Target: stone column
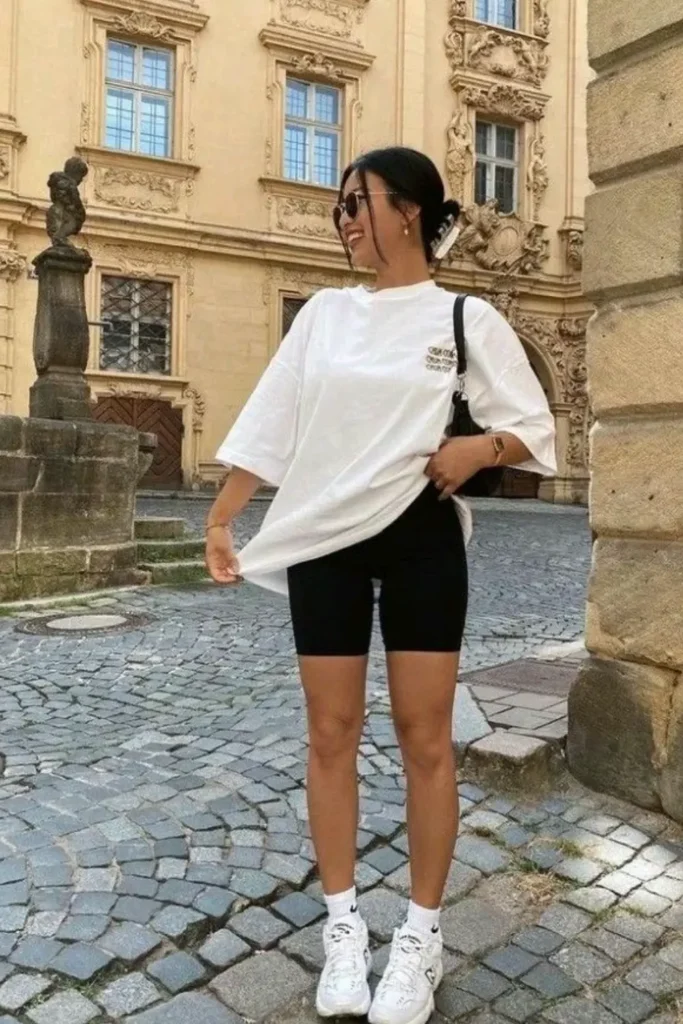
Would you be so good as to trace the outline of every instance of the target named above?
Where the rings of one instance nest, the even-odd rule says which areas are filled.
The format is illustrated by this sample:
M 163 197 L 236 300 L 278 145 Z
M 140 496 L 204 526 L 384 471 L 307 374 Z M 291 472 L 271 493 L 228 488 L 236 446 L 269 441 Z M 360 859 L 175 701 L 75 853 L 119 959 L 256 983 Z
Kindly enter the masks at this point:
M 589 0 L 590 59 L 597 76 L 588 93 L 590 174 L 597 188 L 586 204 L 585 292 L 599 307 L 588 336 L 589 389 L 597 422 L 592 435 L 591 517 L 596 537 L 587 616 L 587 645 L 592 656 L 571 692 L 568 755 L 572 772 L 591 787 L 620 796 L 683 821 L 683 589 L 683 207 L 683 9 L 680 0 Z
M 92 264 L 92 259 L 86 251 L 65 244 L 45 250 L 34 261 L 39 277 L 38 303 L 34 331 L 34 356 L 38 377 L 30 391 L 30 416 L 49 419 L 91 419 L 90 390 L 84 374 L 88 359 L 89 335 L 84 292 L 84 279 Z

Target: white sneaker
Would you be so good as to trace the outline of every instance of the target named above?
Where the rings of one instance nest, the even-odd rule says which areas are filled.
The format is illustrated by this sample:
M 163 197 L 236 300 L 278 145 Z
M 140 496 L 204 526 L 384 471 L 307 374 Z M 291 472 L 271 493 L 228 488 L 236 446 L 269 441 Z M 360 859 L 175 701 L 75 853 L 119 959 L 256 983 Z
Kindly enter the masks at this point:
M 369 947 L 367 926 L 358 913 L 354 912 L 327 923 L 323 932 L 326 961 L 318 987 L 316 1005 L 317 1013 L 323 1017 L 350 1016 L 366 1016 L 371 1003 L 371 995 L 367 979 L 371 971 L 372 961 Z
M 434 1011 L 434 994 L 443 979 L 443 944 L 440 931 L 428 936 L 409 928 L 407 924 L 394 933 L 389 962 L 375 995 L 369 1014 L 369 1024 L 426 1024 Z

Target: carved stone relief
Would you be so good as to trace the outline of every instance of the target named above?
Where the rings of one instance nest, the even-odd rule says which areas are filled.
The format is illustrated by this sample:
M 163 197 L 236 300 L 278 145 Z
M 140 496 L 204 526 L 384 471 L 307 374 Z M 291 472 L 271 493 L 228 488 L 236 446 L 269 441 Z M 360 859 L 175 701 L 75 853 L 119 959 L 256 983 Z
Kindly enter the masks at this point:
M 498 114 L 524 120 L 538 121 L 543 117 L 547 101 L 545 97 L 529 94 L 511 85 L 494 84 L 478 86 L 466 86 L 462 87 L 463 102 L 481 112 Z
M 176 212 L 179 207 L 181 187 L 181 181 L 177 178 L 169 177 L 148 171 L 140 171 L 114 167 L 96 167 L 95 173 L 94 196 L 102 202 L 129 210 L 168 214 Z
M 532 219 L 535 221 L 539 219 L 539 212 L 549 184 L 549 177 L 546 159 L 544 136 L 540 134 L 530 142 L 527 170 L 527 188 L 531 199 Z
M 324 36 L 357 42 L 357 31 L 363 20 L 365 3 L 344 2 L 344 0 L 279 0 L 278 13 L 280 22 L 291 27 L 319 33 Z
M 482 26 L 469 38 L 465 63 L 471 68 L 484 70 L 497 75 L 536 86 L 540 86 L 547 73 L 549 62 L 544 43 L 537 40 L 529 40 Z
M 533 7 L 533 30 L 536 35 L 542 38 L 548 38 L 550 30 L 550 19 L 548 11 L 549 0 L 534 0 Z
M 6 249 L 0 249 L 0 277 L 10 281 L 15 281 L 25 272 L 27 264 L 26 257 L 14 249 L 8 248 Z
M 326 238 L 336 237 L 331 215 L 332 203 L 323 200 L 294 197 L 273 196 L 269 198 L 269 206 L 274 206 L 275 212 L 275 229 L 302 236 Z
M 308 53 L 294 56 L 292 60 L 293 71 L 305 74 L 319 75 L 330 81 L 343 81 L 344 74 L 341 68 L 334 65 L 333 61 L 322 53 Z
M 576 272 L 581 272 L 583 264 L 583 255 L 584 235 L 583 231 L 573 229 L 566 232 L 566 257 L 568 265 Z
M 125 15 L 115 15 L 113 19 L 114 29 L 136 36 L 145 36 L 158 41 L 173 41 L 175 37 L 172 27 L 159 21 L 150 14 L 140 11 L 133 11 Z
M 454 114 L 447 130 L 448 146 L 446 160 L 447 179 L 451 195 L 462 203 L 465 193 L 465 184 L 474 164 L 474 151 L 472 126 L 465 110 Z
M 9 177 L 11 166 L 11 151 L 8 147 L 0 146 L 0 181 L 1 181 Z
M 480 267 L 493 271 L 507 271 L 525 275 L 540 272 L 549 254 L 549 245 L 542 226 L 525 222 L 515 214 L 500 214 L 496 199 L 481 205 L 473 204 L 464 209 L 461 216 L 463 229 L 456 245 L 452 251 L 454 259 L 471 259 Z

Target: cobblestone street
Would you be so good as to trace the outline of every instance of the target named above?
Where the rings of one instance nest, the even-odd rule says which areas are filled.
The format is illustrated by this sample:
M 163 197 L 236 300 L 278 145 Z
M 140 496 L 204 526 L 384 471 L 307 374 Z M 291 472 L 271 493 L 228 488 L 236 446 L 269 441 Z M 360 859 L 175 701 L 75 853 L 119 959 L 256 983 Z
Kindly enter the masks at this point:
M 141 616 L 136 626 L 95 635 L 36 632 L 38 620 L 27 613 L 0 618 L 0 750 L 7 760 L 0 786 L 0 1024 L 79 1024 L 122 1020 L 137 1024 L 314 1024 L 311 997 L 321 960 L 322 906 L 308 831 L 303 783 L 306 757 L 303 712 L 285 601 L 254 589 L 223 590 L 205 585 L 185 588 L 144 588 L 42 609 L 39 616 L 94 613 Z M 461 1019 L 491 1024 L 549 1021 L 558 1024 L 672 1024 L 683 1019 L 676 998 L 683 993 L 683 833 L 666 819 L 588 792 L 562 779 L 552 792 L 492 793 L 471 780 L 462 781 L 462 834 L 448 884 L 443 922 L 447 975 L 437 997 L 435 1024 Z M 476 511 L 477 529 L 471 549 L 472 598 L 463 672 L 474 672 L 577 640 L 582 630 L 590 538 L 585 510 L 494 502 Z M 359 767 L 362 783 L 358 884 L 375 951 L 375 980 L 384 966 L 393 929 L 403 917 L 408 889 L 403 780 L 388 708 L 381 650 L 376 642 L 371 661 L 367 719 Z M 207 501 L 146 498 L 139 502 L 139 515 L 183 516 L 200 532 Z M 256 502 L 238 524 L 238 545 L 256 528 L 266 506 Z

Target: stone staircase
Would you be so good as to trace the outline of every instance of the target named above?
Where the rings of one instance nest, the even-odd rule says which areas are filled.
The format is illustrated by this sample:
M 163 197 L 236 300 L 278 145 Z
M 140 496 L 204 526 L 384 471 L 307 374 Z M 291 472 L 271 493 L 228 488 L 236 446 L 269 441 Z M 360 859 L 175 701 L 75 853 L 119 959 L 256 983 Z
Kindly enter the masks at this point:
M 204 561 L 204 538 L 188 537 L 186 533 L 186 525 L 183 519 L 170 518 L 144 517 L 135 520 L 135 534 L 138 556 L 138 568 L 148 574 L 149 583 L 171 585 L 206 582 L 209 578 Z

